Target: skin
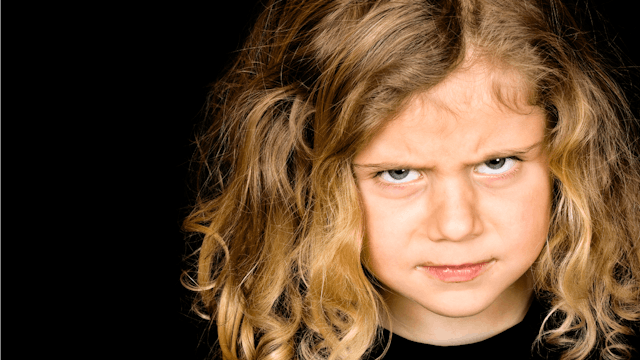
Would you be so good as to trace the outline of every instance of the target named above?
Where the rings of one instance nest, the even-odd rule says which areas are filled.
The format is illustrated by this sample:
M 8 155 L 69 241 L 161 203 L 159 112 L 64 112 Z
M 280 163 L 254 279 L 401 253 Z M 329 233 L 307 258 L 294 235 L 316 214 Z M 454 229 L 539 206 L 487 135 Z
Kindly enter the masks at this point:
M 477 342 L 498 334 L 522 321 L 532 300 L 530 269 L 544 245 L 548 231 L 551 203 L 551 183 L 543 141 L 546 121 L 542 109 L 520 103 L 515 111 L 497 102 L 491 94 L 495 84 L 518 95 L 517 79 L 477 65 L 456 72 L 430 91 L 420 94 L 363 149 L 354 157 L 354 168 L 366 217 L 366 236 L 363 248 L 363 261 L 386 289 L 383 293 L 391 313 L 391 319 L 383 325 L 398 335 L 413 341 L 443 346 L 450 346 Z M 427 271 L 426 265 L 456 265 L 486 261 L 491 261 L 480 275 L 469 281 L 443 281 Z M 388 170 L 405 169 L 406 178 L 398 180 L 392 178 Z M 514 157 L 500 165 L 490 159 Z M 487 166 L 497 164 L 496 170 Z

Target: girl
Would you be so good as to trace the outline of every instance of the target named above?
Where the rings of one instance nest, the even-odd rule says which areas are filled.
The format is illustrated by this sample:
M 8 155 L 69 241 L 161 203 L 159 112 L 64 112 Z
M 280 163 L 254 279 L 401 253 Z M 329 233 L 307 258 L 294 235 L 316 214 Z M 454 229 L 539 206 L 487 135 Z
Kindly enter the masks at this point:
M 197 292 L 196 310 L 217 328 L 218 355 L 225 359 L 358 359 L 461 356 L 490 353 L 491 358 L 626 359 L 635 354 L 630 342 L 640 314 L 640 173 L 637 144 L 630 137 L 634 120 L 624 97 L 565 8 L 555 0 L 294 0 L 269 2 L 230 71 L 212 88 L 208 103 L 208 122 L 197 140 L 198 198 L 184 225 L 186 231 L 203 235 L 195 276 L 184 276 L 184 283 Z

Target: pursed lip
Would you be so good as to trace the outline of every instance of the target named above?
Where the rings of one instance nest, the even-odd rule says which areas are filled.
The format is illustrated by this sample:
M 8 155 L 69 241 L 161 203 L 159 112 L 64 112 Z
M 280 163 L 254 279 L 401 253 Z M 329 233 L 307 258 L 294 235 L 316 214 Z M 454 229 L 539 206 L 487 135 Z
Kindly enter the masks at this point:
M 417 270 L 424 272 L 430 277 L 446 283 L 464 283 L 473 280 L 486 272 L 487 268 L 491 267 L 495 260 L 496 259 L 492 259 L 479 262 L 468 263 L 457 265 L 444 265 L 432 266 L 428 265 L 424 266 L 421 265 L 416 267 Z
M 432 267 L 453 268 L 461 268 L 473 266 L 485 263 L 489 263 L 495 259 L 491 258 L 489 259 L 475 262 L 465 263 L 457 265 L 452 265 L 446 264 L 444 265 L 428 262 L 418 265 L 420 267 Z

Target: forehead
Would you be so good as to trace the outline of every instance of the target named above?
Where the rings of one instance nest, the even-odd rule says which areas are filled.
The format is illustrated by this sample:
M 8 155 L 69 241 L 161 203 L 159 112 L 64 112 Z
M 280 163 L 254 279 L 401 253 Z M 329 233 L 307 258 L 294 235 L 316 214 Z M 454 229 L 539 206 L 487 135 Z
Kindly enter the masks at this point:
M 427 100 L 431 105 L 440 107 L 453 113 L 459 113 L 469 109 L 476 109 L 484 105 L 488 105 L 504 112 L 529 113 L 533 109 L 534 101 L 534 93 L 533 88 L 526 78 L 515 69 L 502 66 L 498 67 L 483 61 L 468 61 L 464 63 L 444 80 L 428 91 L 419 95 L 422 100 Z
M 452 126 L 451 120 L 467 121 L 475 119 L 482 120 L 485 126 L 496 125 L 501 126 L 512 125 L 508 123 L 499 124 L 498 118 L 517 118 L 521 115 L 526 116 L 534 113 L 544 116 L 543 111 L 535 105 L 535 90 L 527 78 L 514 69 L 509 67 L 492 65 L 487 61 L 469 56 L 471 60 L 467 60 L 441 82 L 427 91 L 415 94 L 386 126 L 402 118 L 405 124 L 410 123 L 412 118 L 416 125 L 424 126 L 425 121 L 429 122 L 429 126 L 433 128 Z M 479 115 L 491 113 L 488 117 Z M 489 120 L 496 119 L 495 125 Z
M 371 161 L 401 159 L 407 164 L 420 163 L 415 165 L 425 166 L 436 161 L 435 157 L 462 165 L 482 160 L 486 156 L 506 153 L 510 149 L 520 149 L 540 142 L 544 136 L 546 120 L 543 110 L 527 102 L 528 94 L 522 80 L 514 74 L 504 74 L 494 71 L 488 71 L 478 66 L 463 69 L 452 74 L 442 82 L 428 91 L 416 95 L 398 115 L 386 125 L 356 157 L 356 162 L 367 160 Z

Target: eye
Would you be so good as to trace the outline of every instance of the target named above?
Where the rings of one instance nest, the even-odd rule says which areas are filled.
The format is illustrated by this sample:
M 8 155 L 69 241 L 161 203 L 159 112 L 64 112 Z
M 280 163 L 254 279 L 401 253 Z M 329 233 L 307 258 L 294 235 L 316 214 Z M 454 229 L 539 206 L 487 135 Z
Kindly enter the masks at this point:
M 391 170 L 383 171 L 378 175 L 386 182 L 396 184 L 400 184 L 407 183 L 414 180 L 418 179 L 420 177 L 420 173 L 416 170 L 404 169 L 399 169 L 395 170 Z
M 515 165 L 518 160 L 512 157 L 508 157 L 506 158 L 498 158 L 490 160 L 476 166 L 475 171 L 482 174 L 494 175 L 499 174 L 503 174 L 509 170 Z

